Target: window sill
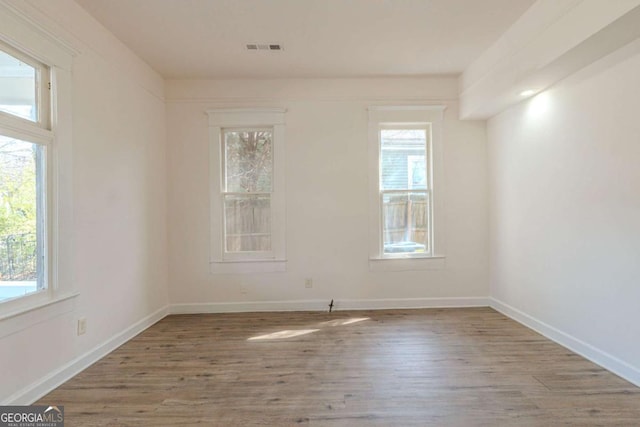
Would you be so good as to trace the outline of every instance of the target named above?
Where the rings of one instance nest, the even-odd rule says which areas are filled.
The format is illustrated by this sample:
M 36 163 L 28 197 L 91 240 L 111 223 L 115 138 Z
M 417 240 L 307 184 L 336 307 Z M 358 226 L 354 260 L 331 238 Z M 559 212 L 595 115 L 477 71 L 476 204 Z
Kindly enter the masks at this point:
M 210 272 L 213 274 L 236 274 L 259 273 L 286 272 L 287 260 L 273 259 L 266 260 L 222 260 L 210 262 Z
M 446 266 L 446 256 L 431 256 L 429 257 L 389 257 L 387 258 L 377 257 L 369 259 L 369 271 L 375 272 L 394 271 L 419 271 L 444 269 Z
M 55 298 L 47 300 L 9 312 L 0 314 L 0 338 L 10 335 L 19 331 L 61 315 L 70 312 L 74 309 L 74 300 L 80 293 L 71 293 L 53 297 Z

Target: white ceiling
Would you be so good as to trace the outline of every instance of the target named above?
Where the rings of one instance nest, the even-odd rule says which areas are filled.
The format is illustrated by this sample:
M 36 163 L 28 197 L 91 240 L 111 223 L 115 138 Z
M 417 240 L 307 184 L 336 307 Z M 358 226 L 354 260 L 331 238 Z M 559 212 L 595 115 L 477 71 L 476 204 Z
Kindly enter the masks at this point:
M 535 0 L 75 0 L 153 68 L 166 78 L 204 78 L 333 77 L 400 76 L 435 74 L 459 74 L 488 47 L 532 4 Z M 246 43 L 281 43 L 283 52 L 246 51 Z

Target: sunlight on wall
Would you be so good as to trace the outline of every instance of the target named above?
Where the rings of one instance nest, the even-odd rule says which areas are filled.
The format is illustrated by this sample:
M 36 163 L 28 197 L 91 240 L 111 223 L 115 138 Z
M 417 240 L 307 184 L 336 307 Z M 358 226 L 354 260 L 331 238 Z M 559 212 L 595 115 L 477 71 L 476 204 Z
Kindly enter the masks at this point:
M 545 117 L 550 109 L 551 102 L 551 98 L 549 92 L 545 91 L 537 95 L 530 100 L 527 107 L 527 112 L 526 114 L 528 119 L 535 120 L 540 119 Z

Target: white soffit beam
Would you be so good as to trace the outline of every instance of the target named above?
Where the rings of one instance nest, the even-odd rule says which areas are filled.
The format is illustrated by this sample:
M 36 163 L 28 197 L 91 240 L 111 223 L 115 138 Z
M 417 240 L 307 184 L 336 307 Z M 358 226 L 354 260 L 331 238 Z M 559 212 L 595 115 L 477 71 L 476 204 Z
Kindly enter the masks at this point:
M 618 0 L 614 1 L 592 0 L 538 0 L 503 36 L 479 58 L 465 70 L 460 79 L 460 118 L 465 119 L 486 119 L 523 100 L 521 93 L 526 90 L 532 90 L 537 93 L 640 37 L 640 0 Z

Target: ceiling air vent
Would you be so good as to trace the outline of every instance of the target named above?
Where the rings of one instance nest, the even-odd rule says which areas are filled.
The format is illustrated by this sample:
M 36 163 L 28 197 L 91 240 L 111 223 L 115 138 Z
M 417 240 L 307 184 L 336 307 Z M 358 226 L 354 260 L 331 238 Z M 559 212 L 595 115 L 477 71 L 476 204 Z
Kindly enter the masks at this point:
M 260 50 L 267 51 L 280 51 L 284 50 L 282 46 L 280 44 L 276 44 L 260 43 L 262 44 L 254 43 L 248 43 L 250 44 L 246 44 L 246 49 L 252 51 L 256 51 Z

